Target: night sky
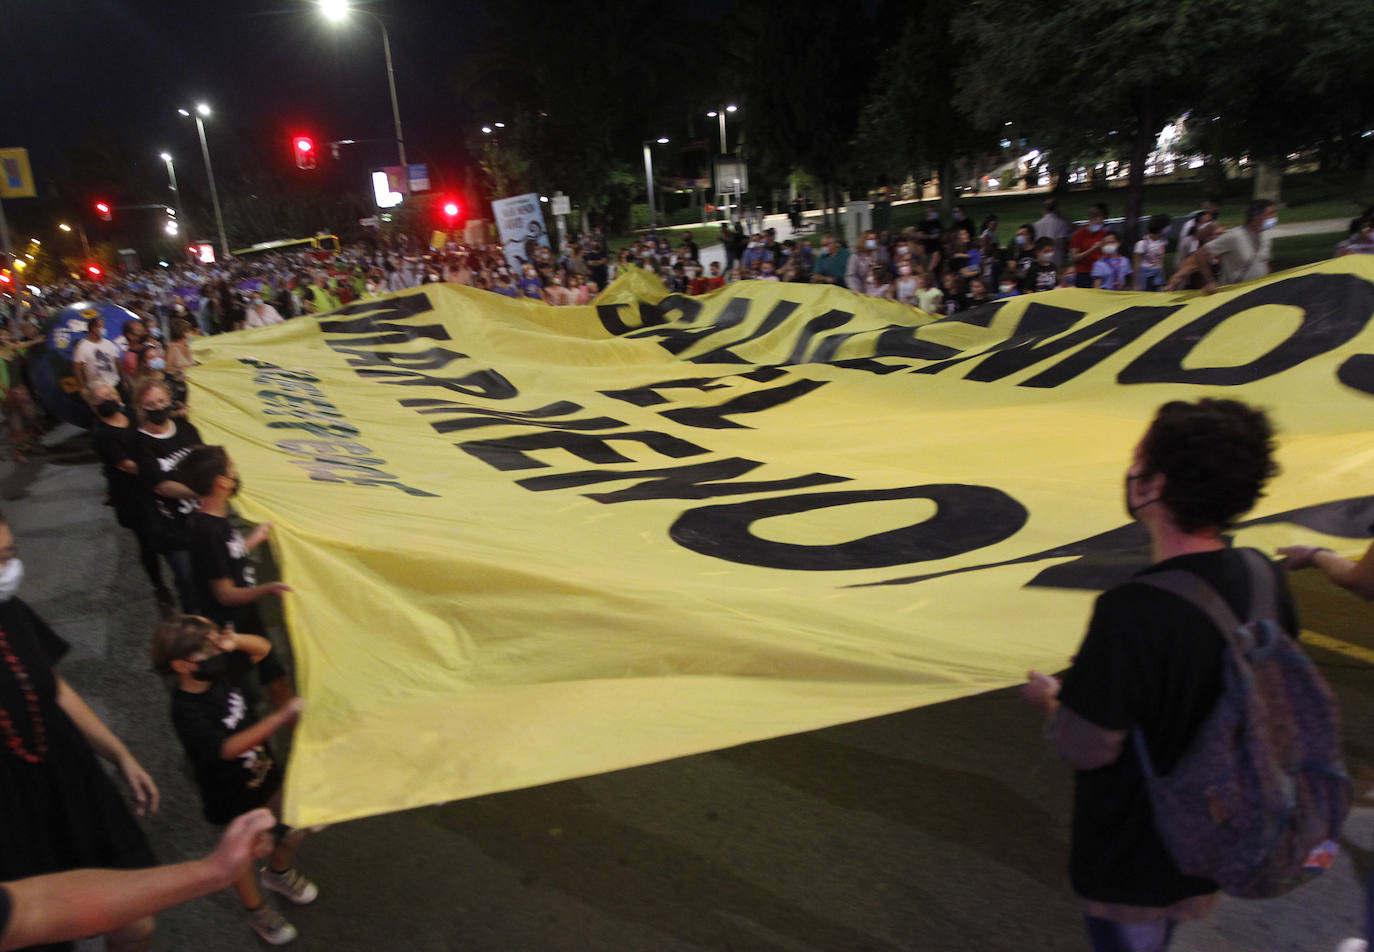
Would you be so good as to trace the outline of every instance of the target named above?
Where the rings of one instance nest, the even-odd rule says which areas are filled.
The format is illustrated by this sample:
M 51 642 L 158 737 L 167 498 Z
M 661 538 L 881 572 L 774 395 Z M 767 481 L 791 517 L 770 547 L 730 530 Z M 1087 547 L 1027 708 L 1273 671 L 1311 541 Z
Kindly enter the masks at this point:
M 355 148 L 347 164 L 362 167 L 394 163 L 393 131 L 380 29 L 371 18 L 355 14 L 346 25 L 327 22 L 311 0 L 231 0 L 225 3 L 173 3 L 168 0 L 0 0 L 0 79 L 7 94 L 0 115 L 0 146 L 28 147 L 37 179 L 98 122 L 116 121 L 127 128 L 134 142 L 145 142 L 149 167 L 162 176 L 158 152 L 165 149 L 175 155 L 179 174 L 200 175 L 195 123 L 177 116 L 177 108 L 205 100 L 216 113 L 206 124 L 212 156 L 233 145 L 222 139 L 229 134 L 280 138 L 282 155 L 289 156 L 289 136 L 297 131 L 312 134 L 320 144 L 344 138 L 385 140 Z M 466 162 L 461 143 L 467 125 L 482 120 L 463 115 L 448 87 L 448 73 L 470 42 L 468 4 L 419 0 L 380 0 L 357 4 L 382 16 L 390 32 L 402 120 L 410 161 Z

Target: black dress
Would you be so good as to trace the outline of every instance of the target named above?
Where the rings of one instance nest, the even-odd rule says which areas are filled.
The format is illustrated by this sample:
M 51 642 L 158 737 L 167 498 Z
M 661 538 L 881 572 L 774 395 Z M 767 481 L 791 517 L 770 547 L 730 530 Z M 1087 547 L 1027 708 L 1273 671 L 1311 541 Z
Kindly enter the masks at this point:
M 156 863 L 144 834 L 86 738 L 56 702 L 56 679 L 51 666 L 67 652 L 69 646 L 19 598 L 0 603 L 0 628 L 6 648 L 0 645 L 0 706 L 6 714 L 6 726 L 0 740 L 0 881 L 85 867 L 140 869 Z M 38 719 L 32 716 L 26 694 L 15 671 L 25 671 L 38 704 Z M 41 756 L 39 763 L 29 763 L 19 750 Z

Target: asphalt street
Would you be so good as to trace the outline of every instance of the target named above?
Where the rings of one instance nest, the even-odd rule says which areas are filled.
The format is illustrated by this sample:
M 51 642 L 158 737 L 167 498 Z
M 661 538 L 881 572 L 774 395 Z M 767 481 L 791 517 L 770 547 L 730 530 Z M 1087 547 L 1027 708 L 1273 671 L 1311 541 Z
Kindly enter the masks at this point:
M 698 952 L 894 952 L 898 950 L 1056 952 L 1087 948 L 1065 873 L 1071 775 L 1042 747 L 1039 718 L 1008 691 L 630 770 L 346 823 L 317 834 L 301 851 L 300 866 L 321 885 L 314 905 L 285 911 L 301 932 L 294 949 L 498 952 Z M 35 463 L 0 462 L 0 494 L 28 569 L 21 593 L 74 647 L 59 670 L 142 760 L 161 786 L 164 807 L 144 824 L 163 861 L 186 859 L 210 848 L 214 834 L 203 820 L 168 718 L 166 689 L 151 671 L 146 650 L 156 608 L 136 562 L 134 541 L 102 504 L 102 480 L 77 431 L 62 427 L 46 440 L 55 451 Z M 1362 875 L 1371 863 L 1374 811 L 1365 802 L 1350 820 L 1337 869 L 1277 901 L 1225 901 L 1212 920 L 1183 926 L 1173 948 L 1184 952 L 1326 952 L 1358 928 Z M 260 948 L 227 891 L 162 914 L 154 949 L 222 952 Z M 1350 764 L 1363 794 L 1374 780 L 1374 750 L 1369 741 L 1374 668 L 1363 657 L 1312 648 L 1344 705 Z M 1319 598 L 1315 580 L 1299 581 L 1308 627 L 1372 650 L 1368 607 L 1350 597 Z

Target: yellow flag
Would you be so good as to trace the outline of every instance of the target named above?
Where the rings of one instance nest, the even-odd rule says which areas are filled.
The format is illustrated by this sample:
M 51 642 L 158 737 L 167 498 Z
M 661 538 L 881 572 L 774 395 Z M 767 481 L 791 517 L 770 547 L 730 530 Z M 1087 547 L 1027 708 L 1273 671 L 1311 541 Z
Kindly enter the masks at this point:
M 1205 296 L 1064 290 L 1005 300 L 941 319 L 898 304 L 816 286 L 747 281 L 698 299 L 672 294 L 638 270 L 610 286 L 592 306 L 559 308 L 450 285 L 432 285 L 314 317 L 200 341 L 193 373 L 195 420 L 208 441 L 227 444 L 246 480 L 245 515 L 274 522 L 273 543 L 292 593 L 284 596 L 305 709 L 286 784 L 286 821 L 303 826 L 580 776 L 957 698 L 1019 682 L 1028 668 L 1062 669 L 1078 642 L 1096 593 L 1149 561 L 1145 537 L 1123 511 L 1122 481 L 1132 448 L 1160 402 L 1213 394 L 1268 407 L 1282 431 L 1282 474 L 1236 536 L 1261 547 L 1316 538 L 1350 551 L 1374 516 L 1361 487 L 1374 459 L 1368 423 L 1374 400 L 1374 261 L 1354 255 Z

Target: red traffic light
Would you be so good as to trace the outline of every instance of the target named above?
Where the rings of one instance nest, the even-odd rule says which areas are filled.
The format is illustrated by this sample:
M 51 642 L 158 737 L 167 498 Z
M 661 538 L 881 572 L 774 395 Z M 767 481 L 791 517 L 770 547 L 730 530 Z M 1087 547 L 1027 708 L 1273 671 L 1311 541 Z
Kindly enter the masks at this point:
M 91 277 L 96 278 L 101 277 L 103 273 L 101 268 L 93 264 L 87 266 L 86 270 Z
M 461 204 L 455 199 L 447 199 L 442 206 L 443 215 L 451 221 L 456 218 L 461 214 Z
M 312 169 L 316 167 L 315 145 L 313 139 L 307 136 L 294 136 L 293 141 L 293 150 L 298 169 Z
M 0 273 L 0 284 L 7 285 L 11 284 L 12 279 L 9 273 Z
M 112 221 L 112 206 L 105 201 L 95 202 L 94 208 L 101 220 L 108 221 Z

